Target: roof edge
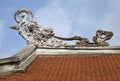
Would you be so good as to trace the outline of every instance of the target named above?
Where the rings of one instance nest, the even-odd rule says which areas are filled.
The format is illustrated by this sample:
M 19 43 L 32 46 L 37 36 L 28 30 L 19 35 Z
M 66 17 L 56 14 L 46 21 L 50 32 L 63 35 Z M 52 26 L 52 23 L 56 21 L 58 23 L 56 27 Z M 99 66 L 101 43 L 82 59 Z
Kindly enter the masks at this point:
M 35 51 L 37 55 L 44 56 L 61 56 L 76 55 L 120 55 L 120 46 L 114 46 L 110 47 L 86 47 L 72 48 L 40 48 L 40 47 L 35 50 L 37 51 Z
M 9 74 L 14 73 L 18 72 L 16 73 L 21 72 L 25 72 L 25 69 L 31 64 L 29 63 L 33 63 L 31 62 L 39 55 L 35 55 L 34 52 L 36 50 L 36 46 L 32 45 L 29 45 L 27 46 L 19 52 L 13 56 L 8 58 L 0 59 L 0 74 Z
M 0 59 L 0 65 L 5 64 L 18 62 L 21 61 L 16 57 L 8 57 L 10 58 L 6 58 Z

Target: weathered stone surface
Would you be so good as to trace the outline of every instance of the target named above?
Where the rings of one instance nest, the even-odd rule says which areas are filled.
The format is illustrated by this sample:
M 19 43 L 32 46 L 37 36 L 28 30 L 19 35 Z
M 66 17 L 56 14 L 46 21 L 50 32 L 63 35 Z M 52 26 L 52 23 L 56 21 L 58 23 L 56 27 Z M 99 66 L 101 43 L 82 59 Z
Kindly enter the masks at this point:
M 97 30 L 96 34 L 97 35 L 93 37 L 93 42 L 88 42 L 90 41 L 86 38 L 84 38 L 80 36 L 76 36 L 68 38 L 67 38 L 56 36 L 55 35 L 52 28 L 43 28 L 40 26 L 39 25 L 35 20 L 34 22 L 34 18 L 32 12 L 26 9 L 21 9 L 17 11 L 14 16 L 15 20 L 18 24 L 17 26 L 11 26 L 12 29 L 14 29 L 18 30 L 19 34 L 27 41 L 28 45 L 31 44 L 33 44 L 39 47 L 47 47 L 51 48 L 56 47 L 71 47 L 71 45 L 70 45 L 66 43 L 63 42 L 66 41 L 77 40 L 76 44 L 72 45 L 73 48 L 74 47 L 100 47 L 109 46 L 109 42 L 108 44 L 106 41 L 111 39 L 113 35 L 113 32 L 109 31 Z M 20 18 L 19 20 L 20 17 L 17 16 L 21 15 L 21 20 Z
M 118 46 L 113 46 L 115 47 L 86 47 L 72 48 L 40 48 L 36 49 L 35 53 L 36 51 L 36 54 L 40 55 L 44 55 L 42 56 L 46 55 L 49 56 L 54 55 L 58 56 L 57 55 L 59 56 L 68 55 L 105 55 L 112 54 L 110 55 L 115 54 L 113 55 L 118 54 L 119 56 L 120 52 L 120 46 L 116 47 Z
M 28 65 L 38 56 L 33 53 L 35 51 L 36 47 L 32 45 L 29 45 L 15 55 L 9 58 L 0 59 L 0 74 L 12 73 L 19 72 L 25 72 L 25 70 L 28 66 Z
M 11 63 L 14 63 L 19 62 L 19 59 L 16 57 L 12 57 L 8 58 L 0 59 L 0 65 L 3 64 L 9 63 L 7 64 Z
M 22 50 L 13 56 L 14 57 L 16 57 L 20 59 L 21 60 L 26 58 L 30 55 L 32 54 L 32 51 L 33 53 L 36 48 L 37 47 L 33 45 L 29 45 Z

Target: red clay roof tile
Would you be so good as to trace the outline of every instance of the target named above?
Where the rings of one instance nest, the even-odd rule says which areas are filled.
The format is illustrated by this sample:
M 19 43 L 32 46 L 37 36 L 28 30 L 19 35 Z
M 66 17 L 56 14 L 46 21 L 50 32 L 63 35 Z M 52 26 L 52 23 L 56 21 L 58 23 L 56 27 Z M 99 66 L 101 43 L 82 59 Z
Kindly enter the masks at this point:
M 25 73 L 21 74 L 4 75 L 0 75 L 0 81 L 120 81 L 120 56 L 118 55 L 109 55 L 107 56 L 72 56 L 54 57 L 38 57 L 29 67 Z

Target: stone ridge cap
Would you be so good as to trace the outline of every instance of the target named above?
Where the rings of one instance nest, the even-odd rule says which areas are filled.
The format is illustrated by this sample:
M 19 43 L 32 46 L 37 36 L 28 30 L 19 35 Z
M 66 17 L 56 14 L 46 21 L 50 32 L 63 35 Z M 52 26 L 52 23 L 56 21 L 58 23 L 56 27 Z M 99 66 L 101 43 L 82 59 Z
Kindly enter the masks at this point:
M 36 48 L 33 46 L 29 45 L 27 46 L 17 53 L 11 57 L 5 58 L 0 59 L 0 64 L 4 64 L 11 63 L 19 62 L 24 58 L 26 57 L 26 59 L 28 55 L 29 57 L 29 53 L 31 53 L 35 50 L 31 50 L 31 51 L 29 50 L 33 48 L 31 47 Z
M 14 55 L 13 56 L 13 57 L 17 57 L 20 58 L 25 55 L 26 52 L 32 52 L 37 48 L 33 45 L 28 45 L 20 51 Z
M 26 69 L 33 61 L 38 55 L 34 54 L 35 49 L 36 51 L 36 46 L 32 45 L 27 45 L 26 47 L 22 49 L 22 50 L 11 57 L 7 58 L 0 59 L 0 74 L 9 74 L 14 73 L 25 72 Z
M 59 49 L 72 50 L 120 50 L 120 46 L 111 46 L 107 47 L 59 47 L 61 48 L 55 47 L 36 47 L 39 49 Z
M 20 61 L 19 58 L 15 57 L 8 57 L 10 58 L 6 58 L 0 59 L 0 65 L 3 64 L 16 63 Z

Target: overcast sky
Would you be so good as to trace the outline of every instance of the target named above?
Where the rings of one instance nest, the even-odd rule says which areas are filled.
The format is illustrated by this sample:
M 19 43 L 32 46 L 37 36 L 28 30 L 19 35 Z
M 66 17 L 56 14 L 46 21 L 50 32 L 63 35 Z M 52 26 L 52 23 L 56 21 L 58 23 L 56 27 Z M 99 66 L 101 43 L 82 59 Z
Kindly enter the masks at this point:
M 116 46 L 120 45 L 120 0 L 0 0 L 0 58 L 9 57 L 13 55 L 22 49 L 27 45 L 25 40 L 19 35 L 17 31 L 10 29 L 9 26 L 13 26 L 17 25 L 17 24 L 14 19 L 14 14 L 18 9 L 25 8 L 31 10 L 33 13 L 36 21 L 43 27 L 49 27 L 53 28 L 54 31 L 57 36 L 67 37 L 71 37 L 76 35 L 88 38 L 92 42 L 91 38 L 95 35 L 96 31 L 96 30 L 100 29 L 104 30 L 113 31 L 114 35 L 112 39 L 109 41 L 110 45 L 115 46 Z

